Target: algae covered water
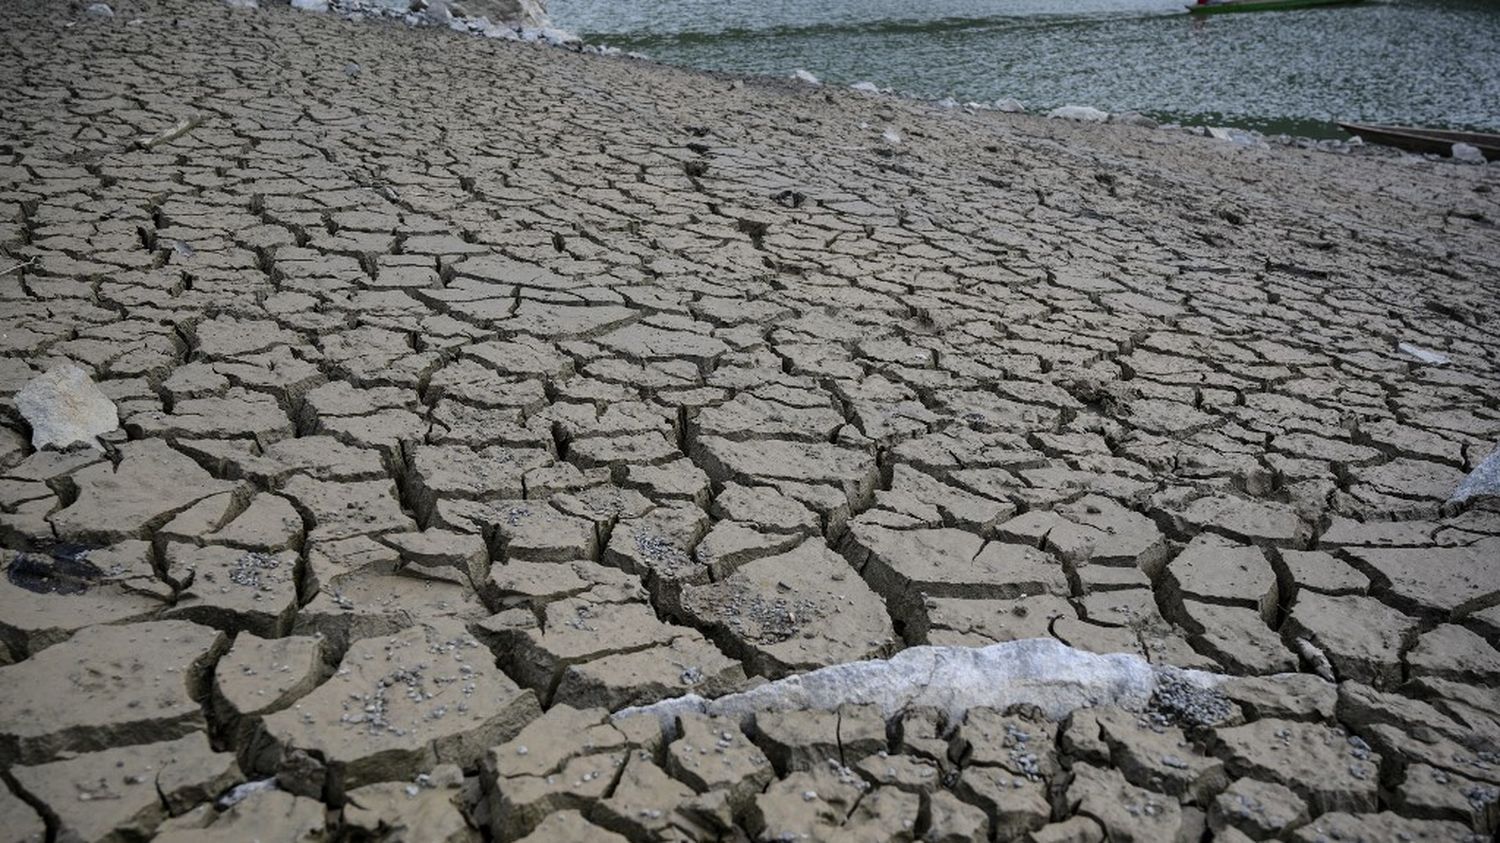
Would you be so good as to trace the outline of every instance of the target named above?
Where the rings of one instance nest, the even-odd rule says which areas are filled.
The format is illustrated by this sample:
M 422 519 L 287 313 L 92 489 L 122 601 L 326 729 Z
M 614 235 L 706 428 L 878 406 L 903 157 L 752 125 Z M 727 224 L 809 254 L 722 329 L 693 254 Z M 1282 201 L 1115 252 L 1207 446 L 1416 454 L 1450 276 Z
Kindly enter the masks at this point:
M 1070 104 L 1139 111 L 1164 120 L 1320 136 L 1338 135 L 1334 120 L 1414 124 L 1500 131 L 1500 3 L 1493 0 L 1370 0 L 1361 4 L 1278 12 L 1189 17 L 1178 0 L 638 0 L 550 0 L 553 22 L 590 40 L 640 52 L 666 63 L 741 73 L 783 76 L 803 68 L 829 83 L 867 82 L 924 98 L 987 102 L 1013 96 L 1034 110 Z

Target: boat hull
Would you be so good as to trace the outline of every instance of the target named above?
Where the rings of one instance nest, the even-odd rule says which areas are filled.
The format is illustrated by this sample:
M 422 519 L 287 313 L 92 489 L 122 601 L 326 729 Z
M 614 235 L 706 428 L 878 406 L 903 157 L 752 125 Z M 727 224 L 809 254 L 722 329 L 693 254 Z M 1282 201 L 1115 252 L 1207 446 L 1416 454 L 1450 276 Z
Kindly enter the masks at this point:
M 1235 2 L 1219 3 L 1203 5 L 1188 5 L 1187 9 L 1190 14 L 1199 15 L 1248 12 L 1287 10 L 1333 5 L 1344 5 L 1364 2 L 1364 0 L 1239 0 Z
M 1454 143 L 1466 143 L 1479 149 L 1486 159 L 1492 161 L 1500 160 L 1500 134 L 1381 125 L 1350 123 L 1339 123 L 1340 127 L 1352 134 L 1358 135 L 1367 142 L 1390 146 L 1414 152 L 1450 155 Z

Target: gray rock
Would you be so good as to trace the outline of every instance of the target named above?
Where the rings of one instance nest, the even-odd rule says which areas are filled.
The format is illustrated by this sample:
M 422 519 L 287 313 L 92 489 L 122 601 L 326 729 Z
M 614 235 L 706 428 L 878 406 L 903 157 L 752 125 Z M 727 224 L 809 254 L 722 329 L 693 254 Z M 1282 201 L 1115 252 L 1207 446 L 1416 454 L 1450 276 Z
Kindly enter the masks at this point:
M 1500 448 L 1493 452 L 1462 480 L 1449 501 L 1461 503 L 1476 497 L 1500 496 Z
M 1441 353 L 1420 347 L 1410 343 L 1403 342 L 1398 344 L 1398 351 L 1408 355 L 1423 363 L 1434 365 L 1446 365 L 1451 362 L 1447 356 Z
M 73 364 L 65 363 L 53 367 L 30 381 L 15 396 L 16 408 L 32 428 L 32 446 L 38 449 L 51 447 L 61 450 L 77 444 L 87 445 L 102 450 L 96 438 L 119 428 L 119 419 L 116 406 L 93 382 L 87 372 Z M 105 4 L 94 4 L 109 11 Z
M 1456 161 L 1472 164 L 1484 164 L 1486 160 L 1483 152 L 1473 145 L 1465 143 L 1454 143 L 1451 149 L 1451 156 Z

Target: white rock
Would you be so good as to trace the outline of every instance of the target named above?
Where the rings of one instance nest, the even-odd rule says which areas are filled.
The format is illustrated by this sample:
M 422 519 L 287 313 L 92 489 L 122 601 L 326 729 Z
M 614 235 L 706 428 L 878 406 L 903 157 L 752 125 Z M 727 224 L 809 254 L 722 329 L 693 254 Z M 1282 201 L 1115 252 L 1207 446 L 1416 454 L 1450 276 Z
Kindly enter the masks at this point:
M 1473 145 L 1459 142 L 1452 145 L 1451 154 L 1454 160 L 1465 163 L 1478 164 L 1484 164 L 1486 160 L 1481 150 Z
M 113 431 L 119 426 L 118 412 L 115 403 L 103 393 L 84 370 L 70 363 L 57 365 L 28 382 L 15 396 L 15 407 L 32 428 L 32 445 L 37 449 L 49 447 L 64 449 L 76 444 L 84 444 L 102 450 L 96 438 Z
M 107 3 L 97 2 L 87 6 L 84 11 L 88 16 L 106 19 L 114 18 L 114 11 Z
M 821 84 L 818 78 L 804 69 L 799 68 L 792 73 L 791 78 L 798 80 L 807 84 L 816 86 Z
M 253 10 L 259 8 L 258 0 L 223 0 L 225 6 L 232 9 Z
M 1070 106 L 1055 108 L 1047 115 L 1051 118 L 1064 119 L 1085 122 L 1101 123 L 1108 121 L 1109 113 L 1092 107 L 1084 106 Z
M 1260 134 L 1243 129 L 1228 127 L 1209 127 L 1206 134 L 1215 139 L 1230 142 L 1240 146 L 1255 148 L 1268 148 L 1268 145 Z
M 1414 357 L 1422 362 L 1434 365 L 1446 365 L 1452 361 L 1442 353 L 1422 348 L 1410 343 L 1403 342 L 1398 344 L 1398 351 Z
M 1023 104 L 1018 100 L 1007 97 L 995 101 L 994 106 L 995 110 L 1006 113 L 1024 113 L 1026 110 Z
M 1138 656 L 1126 654 L 1101 655 L 1077 650 L 1048 637 L 1000 643 L 981 648 L 920 646 L 909 648 L 886 660 L 869 660 L 830 666 L 711 700 L 692 694 L 617 712 L 616 719 L 642 713 L 656 715 L 669 730 L 677 715 L 692 712 L 734 716 L 744 720 L 759 712 L 799 710 L 835 710 L 843 704 L 875 704 L 889 717 L 906 708 L 932 706 L 959 720 L 970 707 L 1004 708 L 1014 704 L 1034 704 L 1055 720 L 1081 707 L 1112 705 L 1140 711 L 1166 674 L 1201 688 L 1213 688 L 1226 678 L 1213 673 L 1157 668 Z
M 941 108 L 949 109 L 958 107 L 959 103 L 953 97 L 948 97 L 941 100 L 936 103 Z
M 864 93 L 875 94 L 879 94 L 879 89 L 874 83 L 867 81 L 861 81 L 855 83 L 850 86 L 852 90 Z
M 291 7 L 302 11 L 316 12 L 323 13 L 329 11 L 329 5 L 328 0 L 290 0 Z
M 275 777 L 265 779 L 246 782 L 236 786 L 218 799 L 216 806 L 222 810 L 227 809 L 243 801 L 255 793 L 278 790 Z
M 899 131 L 891 127 L 887 127 L 882 133 L 882 140 L 889 144 L 896 145 L 900 144 L 903 138 Z

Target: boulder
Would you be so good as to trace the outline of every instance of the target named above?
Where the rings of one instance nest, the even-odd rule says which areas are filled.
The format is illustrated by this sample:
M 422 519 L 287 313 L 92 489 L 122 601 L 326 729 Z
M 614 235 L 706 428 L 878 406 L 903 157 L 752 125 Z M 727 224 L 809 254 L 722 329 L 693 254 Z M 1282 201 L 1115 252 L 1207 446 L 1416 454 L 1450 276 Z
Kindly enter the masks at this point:
M 117 406 L 98 387 L 84 370 L 70 363 L 55 366 L 28 382 L 15 396 L 16 408 L 31 427 L 33 447 L 39 450 L 45 448 L 65 449 L 79 444 L 102 450 L 97 438 L 120 427 Z

